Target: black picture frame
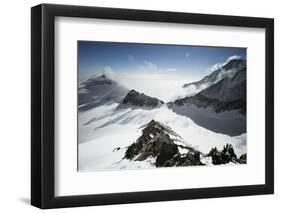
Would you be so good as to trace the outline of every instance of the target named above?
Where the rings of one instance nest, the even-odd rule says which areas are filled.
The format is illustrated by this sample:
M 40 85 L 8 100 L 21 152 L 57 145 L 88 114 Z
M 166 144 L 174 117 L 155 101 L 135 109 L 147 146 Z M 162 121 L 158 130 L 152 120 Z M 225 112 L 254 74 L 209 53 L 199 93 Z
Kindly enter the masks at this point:
M 233 16 L 216 15 L 170 12 L 108 8 L 96 7 L 74 6 L 46 4 L 42 4 L 31 8 L 31 204 L 42 209 L 52 208 L 86 206 L 97 205 L 131 203 L 177 200 L 204 198 L 213 198 L 233 196 L 244 196 L 251 195 L 270 194 L 274 193 L 274 20 L 269 18 L 264 18 Z M 121 193 L 103 194 L 63 196 L 56 197 L 54 194 L 55 184 L 54 156 L 55 144 L 55 110 L 54 59 L 54 52 L 55 48 L 54 39 L 54 21 L 57 16 L 68 17 L 94 18 L 154 22 L 191 24 L 244 27 L 255 28 L 264 28 L 266 36 L 265 61 L 266 106 L 265 151 L 265 184 L 259 185 L 233 186 L 206 188 L 152 191 Z

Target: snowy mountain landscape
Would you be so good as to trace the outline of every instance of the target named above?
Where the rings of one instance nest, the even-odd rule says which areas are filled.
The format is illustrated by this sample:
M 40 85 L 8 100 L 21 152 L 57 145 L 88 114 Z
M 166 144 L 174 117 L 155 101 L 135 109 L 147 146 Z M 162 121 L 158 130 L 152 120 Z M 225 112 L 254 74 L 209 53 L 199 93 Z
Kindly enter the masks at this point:
M 168 104 L 171 109 L 177 113 L 188 117 L 201 126 L 216 132 L 224 133 L 230 135 L 238 135 L 246 132 L 246 72 L 245 61 L 241 60 L 230 60 L 224 67 L 231 67 L 231 73 L 227 70 L 221 70 L 224 74 L 225 77 L 215 83 L 204 83 L 212 85 L 194 95 L 195 96 L 190 96 L 180 99 Z M 236 65 L 234 69 L 233 68 L 234 61 L 235 61 Z M 219 74 L 216 70 L 215 74 Z M 225 76 L 227 72 L 230 74 Z M 227 66 L 231 63 L 231 66 Z
M 195 82 L 184 84 L 183 87 L 189 89 L 193 89 L 191 90 L 195 93 L 201 92 L 200 91 L 209 87 L 228 76 L 230 78 L 232 77 L 239 71 L 245 68 L 246 68 L 246 61 L 240 58 L 241 57 L 232 56 L 234 57 L 229 57 L 226 62 L 221 65 L 216 65 L 214 71 L 200 80 Z
M 229 57 L 227 60 L 200 80 L 183 83 L 182 77 L 177 80 L 166 78 L 168 74 L 157 74 L 159 79 L 151 84 L 155 84 L 150 87 L 150 75 L 146 75 L 148 80 L 138 77 L 142 82 L 132 81 L 134 73 L 129 75 L 117 74 L 112 70 L 106 70 L 94 75 L 79 83 L 78 96 L 78 171 L 110 170 L 186 166 L 207 166 L 232 164 L 234 165 L 246 163 L 247 148 L 246 143 L 246 60 L 240 57 Z M 160 69 L 151 71 L 156 67 L 149 67 L 152 77 Z M 176 76 L 172 72 L 169 76 Z M 157 83 L 160 88 L 155 88 Z

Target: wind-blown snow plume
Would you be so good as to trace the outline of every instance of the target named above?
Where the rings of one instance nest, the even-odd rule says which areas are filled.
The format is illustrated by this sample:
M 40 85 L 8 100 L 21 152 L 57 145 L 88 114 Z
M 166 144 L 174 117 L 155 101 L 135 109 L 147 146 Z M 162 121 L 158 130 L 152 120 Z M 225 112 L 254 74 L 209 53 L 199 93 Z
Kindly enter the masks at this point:
M 187 96 L 191 96 L 211 86 L 226 77 L 232 77 L 239 71 L 245 68 L 246 66 L 246 61 L 239 56 L 234 55 L 230 57 L 223 63 L 218 63 L 214 65 L 209 69 L 211 73 L 200 80 L 192 83 L 184 84 L 183 86 L 186 90 Z
M 217 63 L 213 65 L 208 69 L 207 68 L 207 73 L 209 74 L 221 68 L 232 60 L 238 59 L 242 59 L 242 57 L 237 55 L 233 55 L 233 56 L 228 57 L 226 61 L 222 63 Z

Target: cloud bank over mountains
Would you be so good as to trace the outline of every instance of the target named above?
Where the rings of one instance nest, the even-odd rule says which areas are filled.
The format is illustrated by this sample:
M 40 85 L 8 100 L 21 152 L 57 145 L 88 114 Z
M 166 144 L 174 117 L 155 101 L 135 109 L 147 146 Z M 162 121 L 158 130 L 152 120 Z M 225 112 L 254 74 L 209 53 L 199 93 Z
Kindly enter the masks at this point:
M 162 100 L 166 102 L 174 101 L 179 98 L 182 98 L 190 94 L 191 95 L 199 91 L 197 87 L 191 86 L 187 88 L 183 88 L 182 86 L 187 83 L 194 82 L 198 80 L 203 77 L 194 76 L 187 74 L 190 72 L 181 72 L 175 68 L 170 68 L 160 69 L 157 65 L 153 63 L 148 61 L 144 61 L 143 64 L 138 63 L 138 69 L 130 71 L 116 71 L 110 66 L 106 66 L 99 72 L 101 73 L 96 73 L 93 77 L 100 75 L 104 75 L 108 78 L 127 88 L 131 88 L 144 93 L 153 97 L 158 97 Z M 241 56 L 233 55 L 228 58 L 225 62 L 215 64 L 209 68 L 212 72 L 221 68 L 226 65 L 229 61 L 242 58 Z M 137 63 L 135 58 L 132 54 L 127 57 L 135 63 Z

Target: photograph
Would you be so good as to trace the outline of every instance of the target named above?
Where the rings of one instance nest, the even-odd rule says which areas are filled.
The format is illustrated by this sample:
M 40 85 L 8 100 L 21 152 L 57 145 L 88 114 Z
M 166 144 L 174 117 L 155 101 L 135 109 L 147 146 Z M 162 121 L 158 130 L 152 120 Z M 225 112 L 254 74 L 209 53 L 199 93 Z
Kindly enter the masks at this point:
M 18 46 L 17 50 L 30 50 L 30 54 L 24 54 L 16 64 L 13 49 L 8 41 L 6 50 L 13 52 L 7 71 L 13 65 L 19 65 L 21 74 L 27 78 L 29 97 L 16 96 L 29 101 L 30 113 L 30 130 L 26 134 L 30 136 L 30 145 L 16 149 L 21 155 L 24 147 L 27 151 L 29 167 L 6 165 L 10 168 L 22 168 L 23 177 L 29 179 L 30 191 L 18 199 L 22 201 L 30 197 L 30 204 L 41 209 L 67 208 L 127 204 L 133 209 L 134 203 L 154 202 L 158 205 L 169 200 L 178 208 L 178 201 L 189 200 L 187 205 L 198 212 L 198 202 L 190 201 L 198 198 L 204 201 L 233 196 L 243 204 L 230 209 L 237 212 L 255 209 L 265 209 L 277 207 L 272 202 L 276 188 L 274 183 L 275 171 L 274 155 L 276 148 L 274 144 L 276 119 L 275 106 L 274 47 L 275 17 L 279 11 L 266 2 L 262 8 L 273 7 L 264 13 L 239 0 L 243 8 L 252 8 L 243 12 L 233 7 L 227 11 L 206 2 L 198 7 L 175 7 L 174 2 L 169 5 L 150 2 L 148 6 L 112 5 L 75 5 L 35 3 L 22 16 L 30 14 L 28 33 L 23 38 L 26 42 L 17 42 L 22 45 L 30 44 L 30 48 Z M 12 129 L 8 139 L 15 133 L 15 126 L 9 112 L 19 112 L 15 110 L 1 110 L 7 113 L 9 121 L 4 123 Z M 219 203 L 222 209 L 229 209 L 231 198 Z M 30 68 L 30 76 L 22 71 L 23 59 Z M 16 73 L 6 71 L 14 76 L 3 82 L 8 83 L 3 91 L 7 91 Z M 214 207 L 202 205 L 202 211 L 216 210 L 217 202 Z M 263 205 L 255 206 L 257 199 L 262 200 L 265 194 L 269 202 L 257 202 Z M 170 212 L 168 201 L 161 212 Z M 11 24 L 13 31 L 18 32 L 18 24 Z M 8 107 L 20 107 L 8 100 Z M 18 98 L 6 92 L 9 97 L 19 102 Z M 18 194 L 7 187 L 8 194 Z M 18 206 L 8 202 L 7 208 Z M 27 19 L 15 17 L 16 22 Z M 185 204 L 179 211 L 186 210 Z M 11 33 L 18 37 L 20 33 Z
M 228 165 L 236 166 L 247 163 L 246 93 L 247 47 L 204 46 L 169 44 L 127 43 L 121 42 L 86 41 L 79 40 L 77 44 L 77 71 L 78 79 L 77 84 L 78 150 L 78 171 L 120 170 L 129 169 L 143 169 L 165 167 L 211 166 Z

